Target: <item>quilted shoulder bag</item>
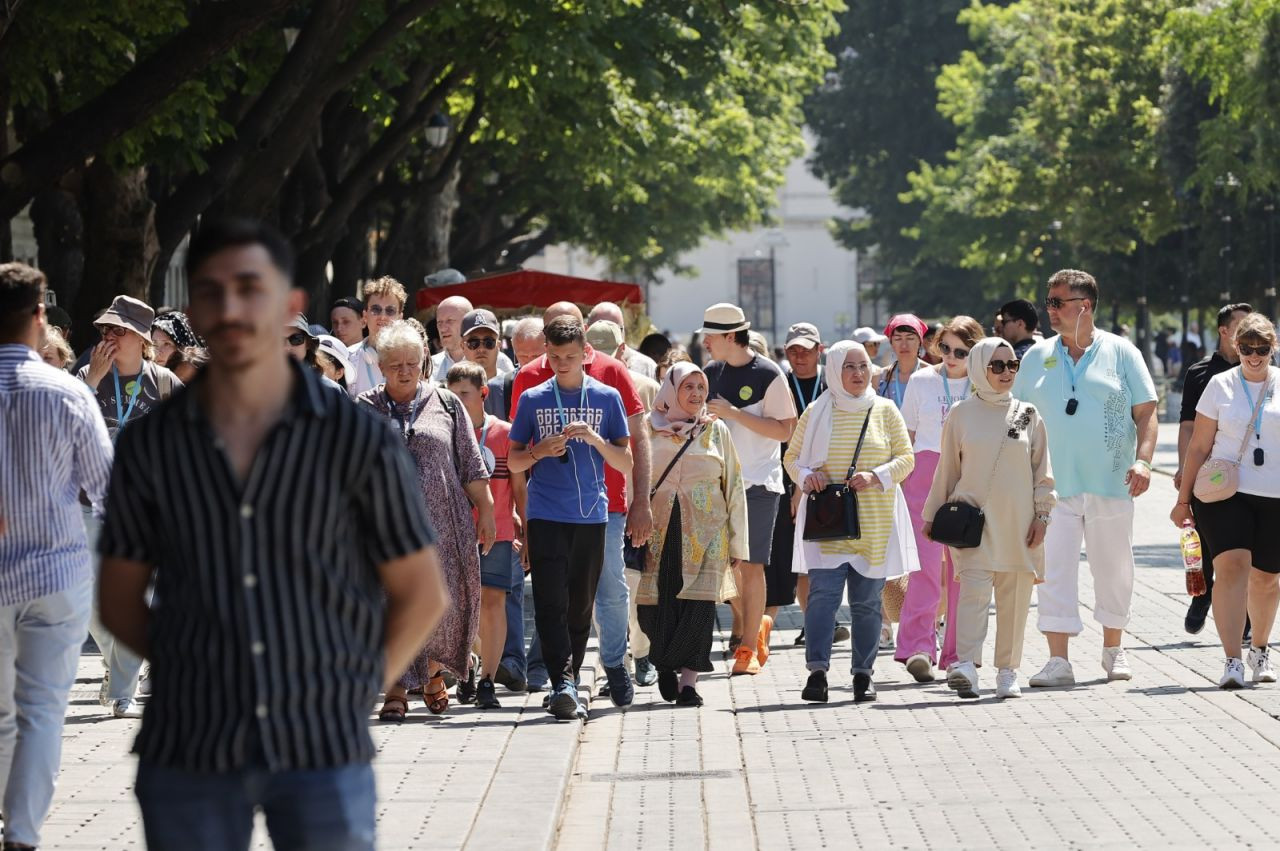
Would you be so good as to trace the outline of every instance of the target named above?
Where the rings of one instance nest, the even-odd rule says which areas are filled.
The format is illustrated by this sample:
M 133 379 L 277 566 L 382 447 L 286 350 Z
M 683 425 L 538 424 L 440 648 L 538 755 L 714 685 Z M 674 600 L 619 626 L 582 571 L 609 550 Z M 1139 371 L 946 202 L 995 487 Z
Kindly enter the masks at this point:
M 861 430 L 855 452 L 844 481 L 829 485 L 822 490 L 809 493 L 806 499 L 806 515 L 802 539 L 809 541 L 860 539 L 860 525 L 858 517 L 856 491 L 846 483 L 854 474 L 871 417 L 875 407 L 869 409 Z
M 1235 462 L 1221 458 L 1209 458 L 1199 467 L 1193 487 L 1193 493 L 1198 500 L 1204 503 L 1213 503 L 1228 499 L 1237 492 L 1239 485 L 1239 470 L 1248 441 L 1250 429 L 1246 427 Z M 1271 388 L 1270 376 L 1256 402 L 1250 418 L 1251 423 L 1257 419 L 1260 407 L 1264 405 Z
M 930 537 L 933 541 L 957 549 L 976 548 L 980 546 L 985 527 L 985 515 L 982 509 L 964 502 L 954 501 L 945 504 L 938 509 L 933 518 Z M 991 491 L 1000 455 L 1009 437 L 1016 437 L 1020 425 L 1019 414 L 1019 403 L 1015 401 L 1013 411 L 1012 423 L 1003 435 L 986 489 L 985 502 Z

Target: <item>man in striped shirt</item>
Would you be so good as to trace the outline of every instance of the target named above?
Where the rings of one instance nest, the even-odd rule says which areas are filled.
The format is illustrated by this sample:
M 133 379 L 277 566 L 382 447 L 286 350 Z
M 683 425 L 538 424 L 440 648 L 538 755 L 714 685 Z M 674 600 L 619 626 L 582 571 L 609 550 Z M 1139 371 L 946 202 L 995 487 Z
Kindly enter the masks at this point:
M 0 264 L 0 809 L 4 814 L 4 848 L 24 848 L 37 846 L 41 824 L 49 811 L 60 760 L 61 738 L 69 691 L 75 679 L 80 648 L 87 633 L 93 582 L 90 558 L 77 495 L 83 490 L 100 511 L 110 472 L 112 449 L 106 428 L 90 389 L 66 373 L 44 364 L 38 354 L 45 326 L 43 273 L 22 264 Z
M 120 435 L 101 540 L 100 610 L 107 629 L 153 664 L 154 687 L 134 750 L 141 756 L 136 787 L 148 845 L 153 848 L 248 849 L 256 806 L 263 808 L 275 847 L 354 849 L 374 848 L 375 799 L 368 717 L 379 690 L 394 682 L 415 656 L 448 605 L 416 472 L 403 442 L 385 420 L 354 406 L 342 391 L 324 387 L 316 373 L 287 357 L 280 329 L 302 309 L 303 294 L 291 288 L 292 252 L 277 232 L 252 221 L 206 222 L 189 247 L 190 319 L 208 345 L 210 362 L 190 385 Z M 148 609 L 145 590 L 154 577 L 156 605 Z

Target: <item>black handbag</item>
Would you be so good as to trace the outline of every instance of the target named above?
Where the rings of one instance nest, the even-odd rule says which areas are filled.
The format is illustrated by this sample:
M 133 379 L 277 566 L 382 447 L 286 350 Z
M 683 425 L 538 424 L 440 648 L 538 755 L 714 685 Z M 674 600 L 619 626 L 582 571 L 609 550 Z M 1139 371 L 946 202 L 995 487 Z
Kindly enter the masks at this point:
M 985 527 L 985 515 L 981 508 L 962 502 L 947 502 L 937 510 L 932 521 L 930 537 L 934 542 L 958 549 L 976 548 L 980 546 Z M 1014 402 L 1013 425 L 1006 432 L 997 453 L 996 461 L 993 466 L 987 490 L 989 496 L 1000 456 L 1008 437 L 1017 435 L 1018 417 L 1018 403 Z
M 645 570 L 648 550 L 648 545 L 633 545 L 629 536 L 624 537 L 623 556 L 625 568 L 640 571 Z M 650 489 L 650 500 L 654 496 L 680 458 L 701 431 L 701 429 L 695 429 L 673 458 L 657 481 Z
M 856 492 L 846 483 L 854 474 L 873 409 L 868 411 L 860 433 L 854 456 L 844 482 L 829 485 L 822 490 L 809 493 L 806 499 L 806 513 L 803 537 L 804 541 L 847 540 L 860 538 L 860 525 L 858 516 Z

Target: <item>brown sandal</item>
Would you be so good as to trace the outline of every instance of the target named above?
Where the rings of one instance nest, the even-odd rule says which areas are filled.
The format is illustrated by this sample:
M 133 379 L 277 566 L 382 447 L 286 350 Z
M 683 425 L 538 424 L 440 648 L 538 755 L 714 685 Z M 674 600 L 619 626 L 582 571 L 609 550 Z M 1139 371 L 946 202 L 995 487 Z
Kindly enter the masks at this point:
M 405 720 L 409 708 L 407 697 L 389 696 L 384 699 L 383 705 L 379 712 L 378 719 L 381 722 L 401 723 Z
M 445 682 L 444 674 L 440 673 L 430 678 L 428 685 L 430 689 L 424 687 L 423 693 L 424 701 L 432 714 L 439 715 L 444 713 L 449 707 L 448 687 Z

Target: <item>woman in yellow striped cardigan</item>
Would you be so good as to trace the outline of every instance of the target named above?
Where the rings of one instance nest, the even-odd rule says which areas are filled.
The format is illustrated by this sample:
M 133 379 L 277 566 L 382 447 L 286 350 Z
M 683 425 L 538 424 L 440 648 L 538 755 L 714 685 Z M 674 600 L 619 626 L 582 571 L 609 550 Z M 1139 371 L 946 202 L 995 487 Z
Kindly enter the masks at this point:
M 846 481 L 856 492 L 861 536 L 855 539 L 808 542 L 798 533 L 795 547 L 794 570 L 809 574 L 810 592 L 805 618 L 807 668 L 812 672 L 802 695 L 805 700 L 825 702 L 835 616 L 847 585 L 852 619 L 854 702 L 875 700 L 872 672 L 880 634 L 880 595 L 885 581 L 920 568 L 908 510 L 899 485 L 914 469 L 914 456 L 906 425 L 896 406 L 877 395 L 870 382 L 870 361 L 863 347 L 856 342 L 841 341 L 826 353 L 829 389 L 800 417 L 784 460 L 787 472 L 806 494 L 821 490 L 831 483 Z M 804 530 L 807 499 L 801 501 L 796 529 Z

